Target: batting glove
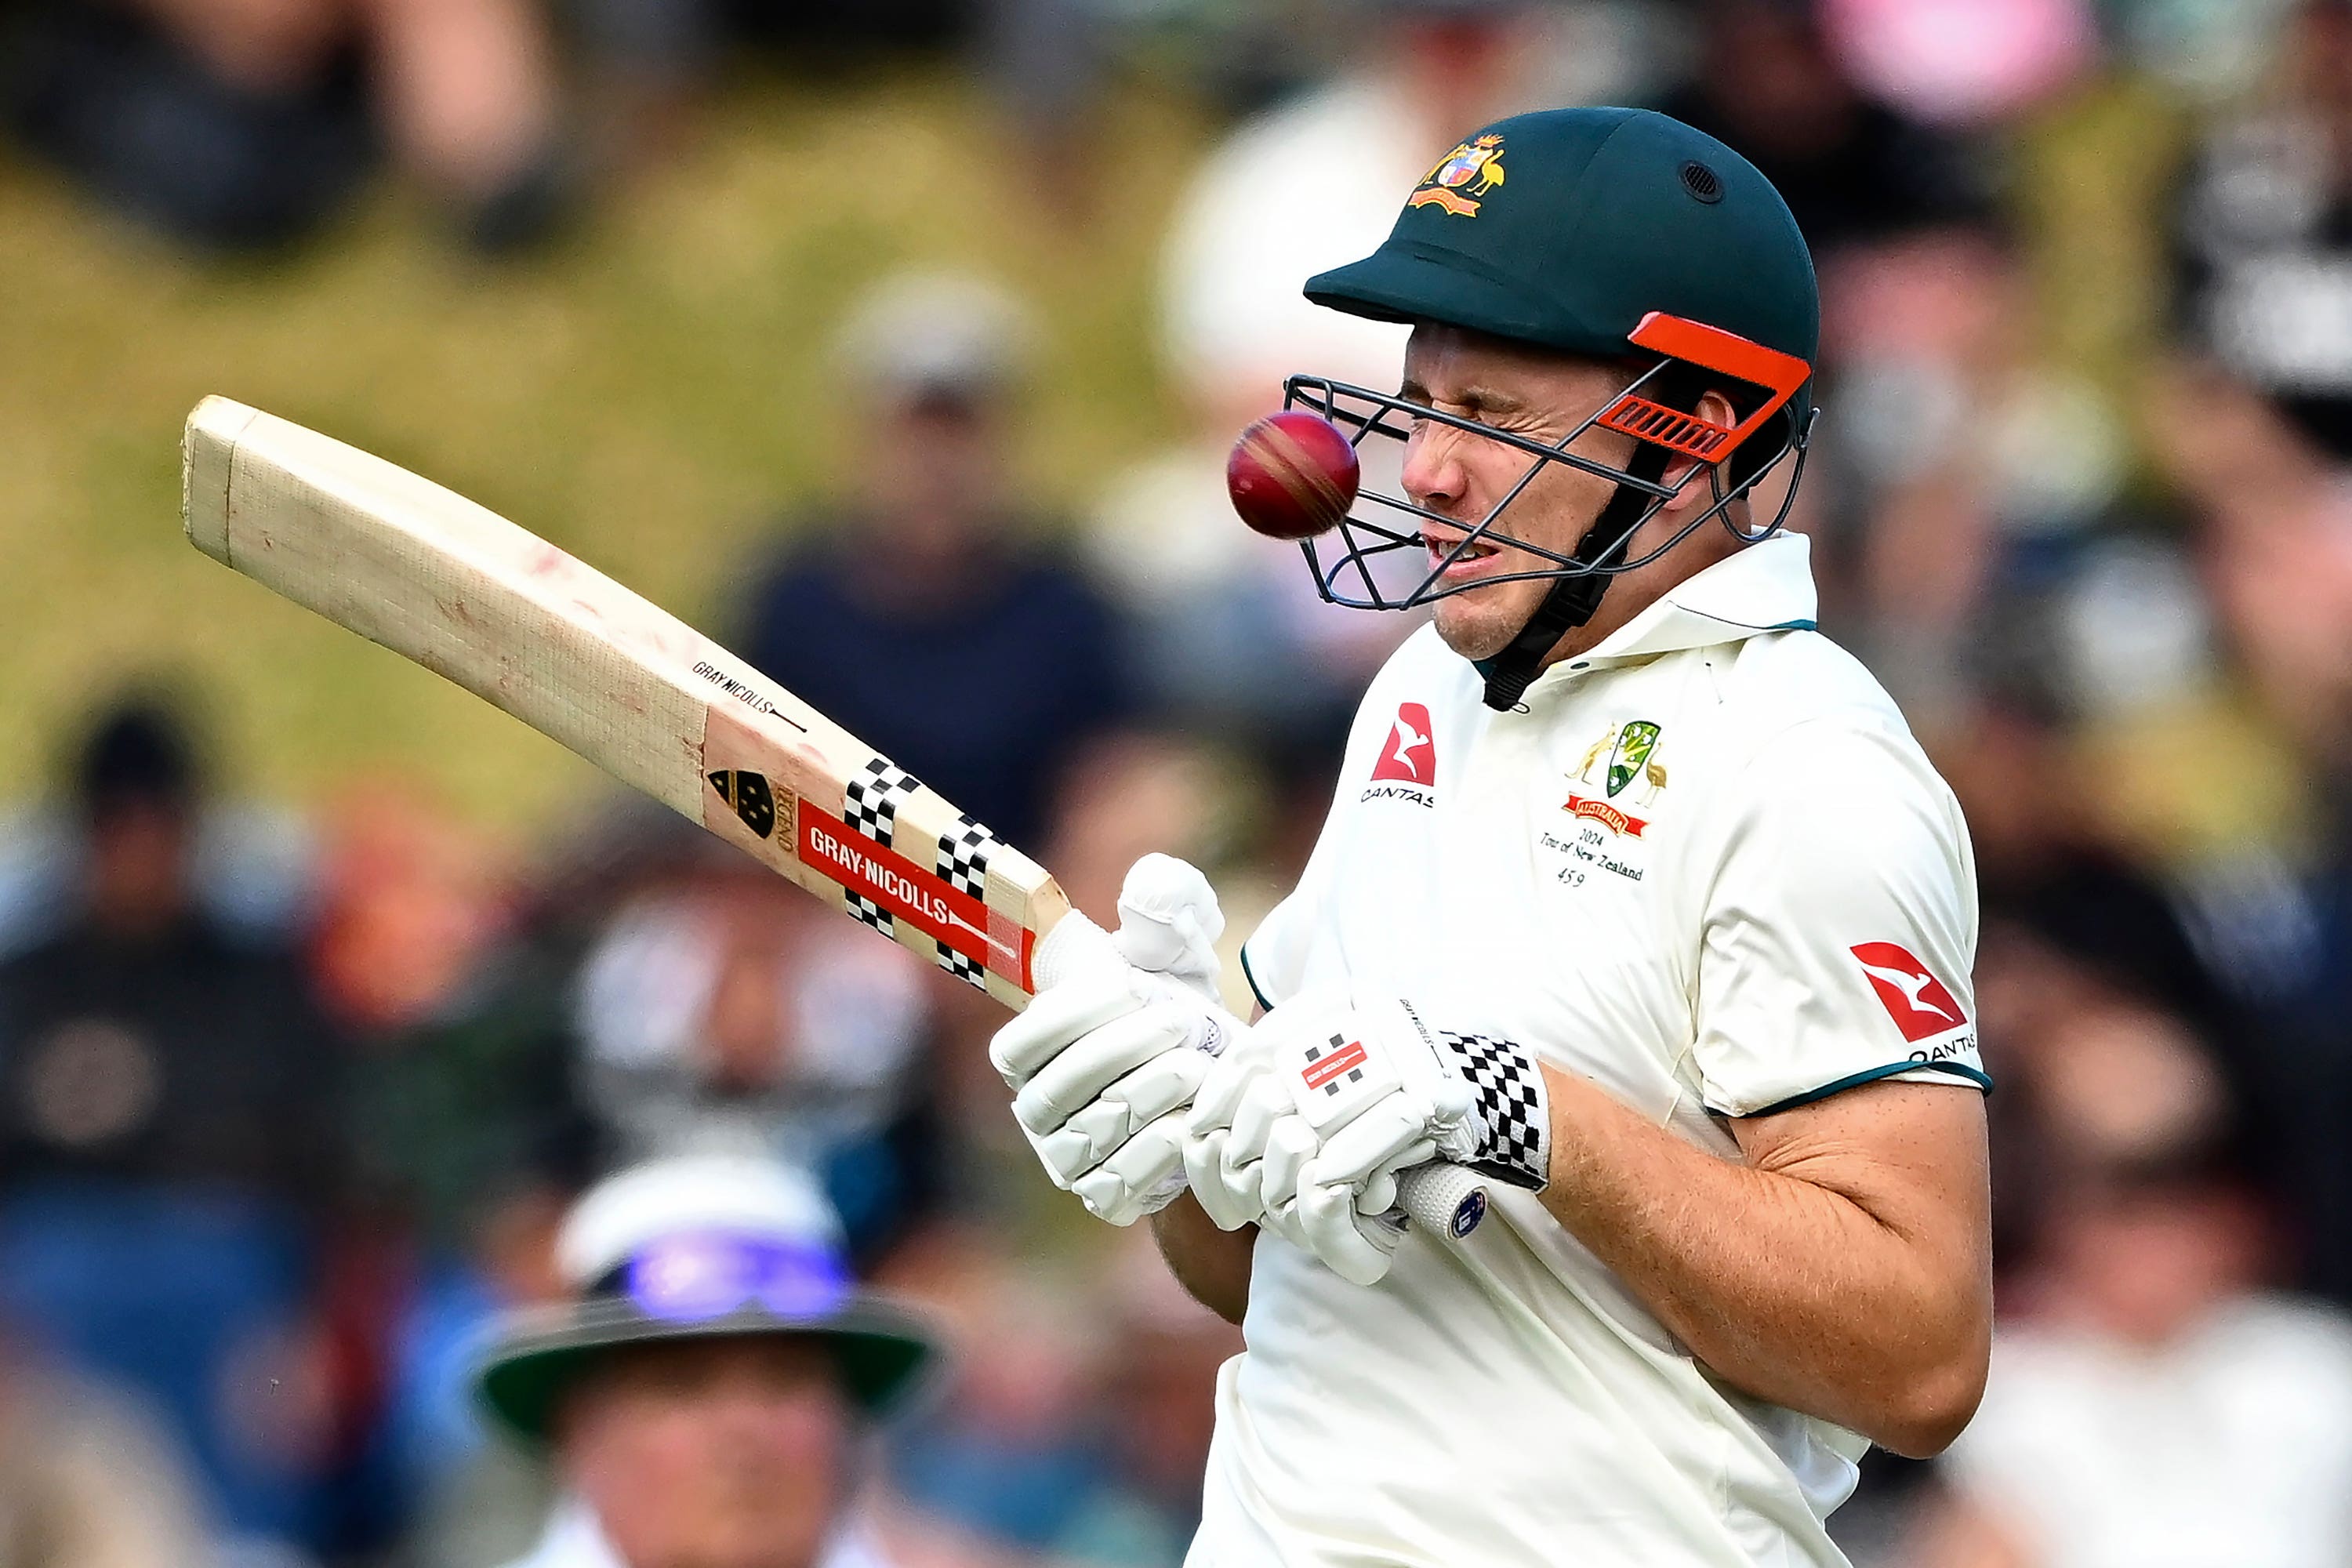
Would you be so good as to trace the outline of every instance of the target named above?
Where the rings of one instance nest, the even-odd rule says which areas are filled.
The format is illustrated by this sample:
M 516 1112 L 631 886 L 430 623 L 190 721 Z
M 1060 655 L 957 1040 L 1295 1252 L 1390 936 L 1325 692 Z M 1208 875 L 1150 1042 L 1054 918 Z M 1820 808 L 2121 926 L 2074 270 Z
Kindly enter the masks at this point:
M 1222 1006 L 1221 961 L 1215 945 L 1226 925 L 1214 891 L 1202 873 L 1184 860 L 1157 853 L 1143 856 L 1126 874 L 1118 901 L 1119 928 L 1111 940 L 1122 957 L 1139 972 L 1166 977 L 1213 1005 Z
M 1166 856 L 1150 856 L 1131 869 L 1120 900 L 1121 930 L 1108 938 L 1074 913 L 1046 939 L 1052 952 L 1039 953 L 1040 973 L 1062 972 L 992 1040 L 991 1058 L 1013 1092 L 1013 1115 L 1055 1184 L 1076 1194 L 1092 1214 L 1122 1226 L 1165 1205 L 1185 1188 L 1181 1163 L 1184 1114 L 1213 1058 L 1245 1028 L 1216 1004 L 1217 961 L 1213 943 L 1223 924 L 1213 890 L 1195 868 Z
M 1254 1205 L 1257 1218 L 1355 1283 L 1373 1283 L 1385 1274 L 1401 1236 L 1393 1215 L 1397 1173 L 1434 1158 L 1463 1163 L 1508 1184 L 1540 1191 L 1549 1172 L 1549 1105 L 1540 1069 L 1526 1048 L 1500 1037 L 1432 1030 L 1406 1001 L 1351 1004 L 1343 997 L 1307 998 L 1290 1003 L 1255 1025 L 1248 1038 L 1213 1067 L 1197 1093 L 1185 1147 L 1186 1170 L 1196 1197 L 1219 1224 Z

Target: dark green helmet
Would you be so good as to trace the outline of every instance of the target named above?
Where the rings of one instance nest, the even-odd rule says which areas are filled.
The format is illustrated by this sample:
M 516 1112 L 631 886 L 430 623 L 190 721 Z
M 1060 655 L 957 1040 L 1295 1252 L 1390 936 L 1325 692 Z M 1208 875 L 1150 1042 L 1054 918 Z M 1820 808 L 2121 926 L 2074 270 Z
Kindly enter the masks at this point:
M 1368 258 L 1310 278 L 1304 291 L 1314 303 L 1386 321 L 1435 321 L 1598 358 L 1622 356 L 1642 319 L 1654 311 L 1714 327 L 1811 363 L 1819 335 L 1818 295 L 1809 250 L 1785 203 L 1761 173 L 1719 141 L 1660 113 L 1633 109 L 1591 108 L 1527 113 L 1496 122 L 1458 145 L 1412 193 L 1389 238 Z
M 1396 420 L 1437 419 L 1619 480 L 1619 492 L 1571 556 L 1532 546 L 1494 527 L 1507 500 L 1462 542 L 1511 545 L 1553 563 L 1519 575 L 1557 579 L 1554 589 L 1510 650 L 1487 663 L 1488 701 L 1507 707 L 1564 631 L 1589 620 L 1611 575 L 1644 563 L 1712 518 L 1721 517 L 1765 473 L 1793 452 L 1801 464 L 1813 418 L 1810 383 L 1819 336 L 1818 293 L 1809 250 L 1785 203 L 1761 173 L 1719 141 L 1659 113 L 1621 107 L 1528 112 L 1493 123 L 1456 144 L 1412 191 L 1391 235 L 1370 258 L 1312 277 L 1304 291 L 1315 303 L 1381 321 L 1438 322 L 1585 356 L 1640 363 L 1623 393 L 1554 448 L 1522 441 L 1381 394 L 1307 375 L 1290 378 L 1287 403 L 1326 414 L 1360 443 L 1366 435 L 1402 436 Z M 1341 528 L 1344 553 L 1328 564 L 1312 541 L 1306 550 L 1325 597 L 1366 607 L 1402 608 L 1443 596 L 1442 568 L 1402 594 L 1383 589 L 1373 558 L 1418 544 L 1419 533 L 1352 516 Z M 1656 552 L 1627 561 L 1626 541 L 1675 492 L 1658 481 L 1674 454 L 1700 459 L 1717 500 Z M 1635 456 L 1622 472 L 1559 450 L 1594 424 L 1638 437 Z M 1688 412 L 1709 387 L 1729 394 L 1740 419 L 1727 428 Z M 1371 494 L 1372 505 L 1427 516 L 1404 499 Z M 1768 526 L 1740 537 L 1760 539 L 1785 521 L 1786 507 Z

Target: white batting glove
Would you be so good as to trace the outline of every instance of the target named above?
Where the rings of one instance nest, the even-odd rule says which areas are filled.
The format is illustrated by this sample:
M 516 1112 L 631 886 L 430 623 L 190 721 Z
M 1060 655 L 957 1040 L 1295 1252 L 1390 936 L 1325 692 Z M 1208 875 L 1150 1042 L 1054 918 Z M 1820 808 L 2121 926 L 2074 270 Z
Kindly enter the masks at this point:
M 1038 965 L 1055 980 L 992 1039 L 991 1058 L 1014 1094 L 1013 1114 L 1056 1185 L 1075 1193 L 1096 1215 L 1123 1226 L 1165 1205 L 1185 1188 L 1181 1162 L 1185 1112 L 1208 1066 L 1245 1026 L 1214 1004 L 1214 939 L 1223 923 L 1213 892 L 1197 869 L 1166 856 L 1151 856 L 1131 871 L 1121 899 L 1121 930 L 1110 938 L 1073 914 L 1049 936 Z
M 1439 1157 L 1534 1191 L 1542 1188 L 1549 1171 L 1549 1108 L 1541 1074 L 1530 1054 L 1508 1039 L 1432 1031 L 1407 1002 L 1385 1000 L 1359 1005 L 1332 996 L 1294 1000 L 1258 1023 L 1245 1042 L 1213 1067 L 1197 1093 L 1184 1154 L 1194 1195 L 1217 1221 L 1255 1204 L 1258 1218 L 1353 1282 L 1370 1284 L 1384 1276 L 1400 1237 L 1392 1218 L 1398 1172 Z
M 1313 1145 L 1286 1141 L 1277 1147 L 1278 1124 L 1290 1103 L 1269 1077 L 1280 1049 L 1280 1033 L 1269 1014 L 1231 1044 L 1204 1074 L 1188 1117 L 1183 1162 L 1189 1185 L 1197 1203 L 1215 1226 L 1228 1231 L 1267 1220 L 1265 1190 L 1265 1161 L 1302 1163 Z
M 1215 946 L 1226 925 L 1215 894 L 1203 874 L 1186 861 L 1157 852 L 1139 858 L 1127 873 L 1118 900 L 1119 928 L 1112 939 L 1121 956 L 1139 970 L 1170 978 L 1213 1005 L 1222 1005 L 1220 985 L 1221 961 Z

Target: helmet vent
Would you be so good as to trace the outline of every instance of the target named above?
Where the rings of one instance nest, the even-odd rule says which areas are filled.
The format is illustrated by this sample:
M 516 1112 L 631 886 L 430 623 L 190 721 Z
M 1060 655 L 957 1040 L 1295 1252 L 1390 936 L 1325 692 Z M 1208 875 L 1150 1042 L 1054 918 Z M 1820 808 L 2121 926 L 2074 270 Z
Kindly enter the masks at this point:
M 1679 172 L 1680 182 L 1688 194 L 1700 202 L 1713 204 L 1721 200 L 1723 186 L 1720 179 L 1710 168 L 1696 161 L 1686 161 L 1681 166 Z

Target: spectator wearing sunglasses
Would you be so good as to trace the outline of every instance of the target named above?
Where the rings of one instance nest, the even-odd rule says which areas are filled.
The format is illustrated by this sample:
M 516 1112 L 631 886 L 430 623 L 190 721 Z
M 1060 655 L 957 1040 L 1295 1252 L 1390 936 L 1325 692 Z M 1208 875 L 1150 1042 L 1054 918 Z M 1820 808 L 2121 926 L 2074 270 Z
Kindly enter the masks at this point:
M 917 1385 L 935 1352 L 931 1338 L 913 1317 L 857 1289 L 848 1275 L 838 1223 L 813 1184 L 789 1167 L 751 1158 L 694 1155 L 636 1165 L 591 1189 L 567 1218 L 556 1240 L 556 1266 L 572 1295 L 565 1303 L 520 1311 L 503 1323 L 478 1366 L 478 1394 L 499 1425 L 547 1456 L 562 1491 L 537 1546 L 515 1568 L 882 1568 L 881 1559 L 849 1518 L 865 1427 Z

